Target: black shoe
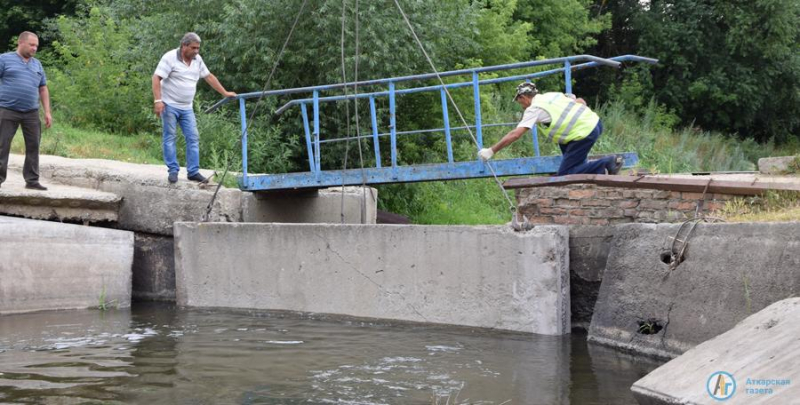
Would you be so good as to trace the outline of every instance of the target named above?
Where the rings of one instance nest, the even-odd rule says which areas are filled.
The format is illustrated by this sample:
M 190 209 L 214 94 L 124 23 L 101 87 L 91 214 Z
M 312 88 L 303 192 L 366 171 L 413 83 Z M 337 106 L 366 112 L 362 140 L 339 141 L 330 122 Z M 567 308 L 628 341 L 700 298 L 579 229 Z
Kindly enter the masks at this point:
M 46 191 L 47 189 L 48 188 L 42 185 L 38 182 L 34 182 L 36 183 L 26 183 L 26 184 L 25 188 L 35 190 Z
M 614 162 L 612 168 L 609 170 L 607 170 L 609 175 L 617 175 L 620 171 L 622 168 L 624 164 L 624 160 L 622 156 L 617 156 L 614 158 Z
M 198 172 L 198 173 L 195 174 L 187 177 L 188 180 L 202 183 L 206 183 L 208 180 L 208 179 Z
M 168 179 L 169 183 L 176 183 L 178 180 L 178 173 L 176 172 L 170 172 L 168 176 Z

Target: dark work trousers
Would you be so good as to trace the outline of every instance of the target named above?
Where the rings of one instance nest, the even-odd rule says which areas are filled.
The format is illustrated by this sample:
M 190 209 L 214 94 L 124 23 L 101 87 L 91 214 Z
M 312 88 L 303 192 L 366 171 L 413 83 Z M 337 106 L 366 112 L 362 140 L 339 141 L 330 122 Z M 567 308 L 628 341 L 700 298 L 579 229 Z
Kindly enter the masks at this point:
M 597 160 L 587 161 L 588 154 L 595 143 L 602 133 L 602 124 L 599 120 L 597 125 L 590 134 L 586 138 L 564 144 L 559 144 L 562 154 L 562 161 L 556 175 L 561 176 L 571 174 L 606 174 L 606 169 L 613 170 L 615 157 L 611 156 L 605 157 Z
M 39 150 L 41 134 L 41 125 L 39 117 L 38 110 L 26 112 L 19 112 L 7 109 L 0 108 L 0 184 L 6 180 L 9 157 L 12 141 L 19 126 L 21 125 L 25 144 L 25 148 L 26 154 L 23 169 L 23 177 L 27 183 L 37 183 L 39 180 Z

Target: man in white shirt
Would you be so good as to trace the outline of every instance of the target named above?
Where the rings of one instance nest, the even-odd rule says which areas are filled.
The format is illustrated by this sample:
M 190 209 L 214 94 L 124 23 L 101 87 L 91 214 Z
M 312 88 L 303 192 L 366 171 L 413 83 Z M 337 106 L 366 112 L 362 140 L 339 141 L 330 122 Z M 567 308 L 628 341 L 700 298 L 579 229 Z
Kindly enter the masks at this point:
M 520 104 L 524 110 L 523 117 L 518 126 L 490 148 L 484 148 L 479 151 L 479 157 L 485 161 L 491 159 L 493 155 L 518 139 L 535 125 L 539 125 L 539 133 L 558 144 L 562 152 L 562 161 L 556 175 L 588 173 L 593 174 L 617 174 L 623 165 L 622 157 L 608 156 L 597 160 L 587 161 L 589 151 L 602 133 L 602 124 L 599 117 L 586 104 L 584 100 L 573 95 L 555 92 L 540 94 L 533 83 L 522 83 L 518 86 L 514 100 Z M 555 124 L 552 117 L 556 117 Z
M 154 97 L 154 113 L 162 119 L 163 127 L 162 147 L 164 160 L 168 168 L 168 179 L 170 183 L 177 183 L 180 166 L 177 161 L 176 152 L 176 127 L 180 124 L 186 143 L 186 156 L 187 178 L 192 181 L 203 182 L 208 181 L 199 171 L 199 137 L 193 107 L 193 99 L 195 95 L 197 82 L 201 77 L 218 92 L 225 97 L 235 97 L 236 93 L 227 91 L 213 74 L 207 68 L 199 54 L 201 39 L 196 33 L 190 32 L 185 34 L 180 43 L 180 47 L 170 51 L 163 55 L 152 78 L 152 86 Z

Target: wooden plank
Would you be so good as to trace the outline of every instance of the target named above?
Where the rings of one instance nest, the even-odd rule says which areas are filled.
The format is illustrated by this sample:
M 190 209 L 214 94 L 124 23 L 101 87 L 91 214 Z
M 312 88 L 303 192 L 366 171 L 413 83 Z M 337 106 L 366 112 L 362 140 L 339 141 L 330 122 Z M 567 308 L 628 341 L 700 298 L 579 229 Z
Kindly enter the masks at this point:
M 795 183 L 777 182 L 768 182 L 755 180 L 751 182 L 709 179 L 672 178 L 648 176 L 623 176 L 579 174 L 575 175 L 548 177 L 515 178 L 504 181 L 503 186 L 507 189 L 513 189 L 533 187 L 558 186 L 572 184 L 595 184 L 601 186 L 640 189 L 650 189 L 700 193 L 704 192 L 734 195 L 760 195 L 769 190 L 790 191 L 800 192 L 800 182 Z

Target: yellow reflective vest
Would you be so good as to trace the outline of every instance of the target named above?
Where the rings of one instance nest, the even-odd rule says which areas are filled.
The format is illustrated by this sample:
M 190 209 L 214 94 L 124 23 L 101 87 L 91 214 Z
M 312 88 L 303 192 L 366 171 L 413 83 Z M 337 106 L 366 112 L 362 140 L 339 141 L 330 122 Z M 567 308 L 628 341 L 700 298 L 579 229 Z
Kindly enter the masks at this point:
M 552 92 L 536 95 L 532 102 L 532 106 L 546 111 L 551 117 L 549 128 L 539 124 L 539 131 L 551 141 L 562 144 L 586 138 L 592 132 L 599 122 L 599 116 L 586 106 L 573 100 L 562 93 Z

